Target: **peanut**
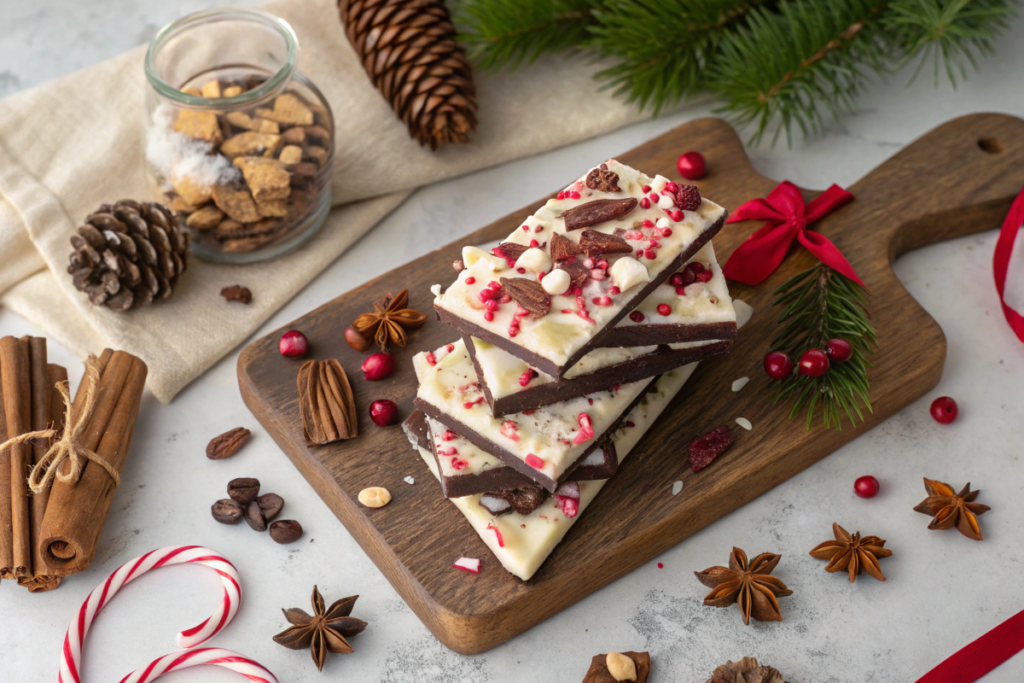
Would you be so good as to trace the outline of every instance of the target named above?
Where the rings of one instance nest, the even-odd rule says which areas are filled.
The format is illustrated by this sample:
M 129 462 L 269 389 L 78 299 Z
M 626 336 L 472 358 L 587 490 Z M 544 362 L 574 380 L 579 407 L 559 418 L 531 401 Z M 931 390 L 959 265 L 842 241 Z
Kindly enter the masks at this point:
M 637 677 L 635 663 L 630 657 L 616 652 L 609 652 L 606 657 L 606 665 L 612 677 L 617 681 L 635 681 Z
M 379 508 L 388 504 L 391 499 L 391 494 L 385 488 L 379 487 L 369 487 L 361 491 L 358 495 L 358 499 L 361 504 L 367 507 L 374 508 Z

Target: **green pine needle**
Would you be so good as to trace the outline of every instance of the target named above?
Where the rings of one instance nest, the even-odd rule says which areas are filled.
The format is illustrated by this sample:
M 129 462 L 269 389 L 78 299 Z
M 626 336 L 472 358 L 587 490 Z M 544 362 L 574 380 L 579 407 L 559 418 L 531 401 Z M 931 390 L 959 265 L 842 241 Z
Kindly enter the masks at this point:
M 864 419 L 862 408 L 871 411 L 867 370 L 871 365 L 866 357 L 878 343 L 866 309 L 867 300 L 863 288 L 825 265 L 820 264 L 792 278 L 776 290 L 773 305 L 785 307 L 779 321 L 783 328 L 772 342 L 772 348 L 786 352 L 795 362 L 809 348 L 823 348 L 830 338 L 843 338 L 850 342 L 853 350 L 851 358 L 843 363 L 832 363 L 826 375 L 816 378 L 796 374 L 779 383 L 775 402 L 792 401 L 789 417 L 793 418 L 806 409 L 806 428 L 810 430 L 819 404 L 825 427 L 841 430 L 843 414 L 854 424 Z

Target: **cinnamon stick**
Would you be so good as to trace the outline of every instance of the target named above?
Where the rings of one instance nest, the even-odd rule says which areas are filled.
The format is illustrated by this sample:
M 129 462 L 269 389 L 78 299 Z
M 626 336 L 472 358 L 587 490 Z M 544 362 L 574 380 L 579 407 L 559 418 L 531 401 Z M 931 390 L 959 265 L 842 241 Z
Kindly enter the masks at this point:
M 13 579 L 13 533 L 11 511 L 11 470 L 6 466 L 7 460 L 5 455 L 0 454 L 0 579 Z M 3 392 L 0 390 L 0 442 L 5 442 L 8 438 L 6 422 L 6 413 Z M 0 375 L 2 375 L 3 359 L 0 357 Z
M 0 386 L 3 393 L 8 434 L 13 437 L 29 432 L 31 427 L 31 377 L 29 359 L 29 343 L 27 339 L 5 337 L 0 340 Z M 6 453 L 10 475 L 13 564 L 10 570 L 11 578 L 20 579 L 31 576 L 32 558 L 30 527 L 30 508 L 27 483 L 28 465 L 32 459 L 32 446 L 26 443 L 12 445 Z
M 87 461 L 76 484 L 55 479 L 41 529 L 41 545 L 45 562 L 56 575 L 65 576 L 85 569 L 93 559 L 99 535 L 105 522 L 116 486 L 109 473 L 98 463 Z M 78 442 L 80 446 L 96 452 L 97 456 L 118 472 L 122 470 L 127 457 L 147 375 L 146 365 L 139 359 L 125 352 L 106 350 L 100 360 L 101 371 L 94 410 Z M 83 382 L 76 394 L 72 410 L 72 425 L 80 419 L 87 399 L 87 388 Z M 70 462 L 65 462 L 60 471 L 67 474 L 71 468 Z

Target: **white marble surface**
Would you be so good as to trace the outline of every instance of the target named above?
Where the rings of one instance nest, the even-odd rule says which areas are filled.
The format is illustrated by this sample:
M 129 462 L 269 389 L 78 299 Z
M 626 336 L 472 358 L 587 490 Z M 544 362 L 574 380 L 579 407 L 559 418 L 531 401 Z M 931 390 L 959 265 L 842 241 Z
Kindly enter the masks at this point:
M 148 398 L 136 430 L 133 452 L 91 569 L 66 581 L 56 592 L 32 596 L 7 584 L 0 589 L 0 619 L 6 634 L 0 657 L 3 681 L 53 681 L 65 626 L 91 588 L 122 562 L 157 546 L 182 543 L 208 544 L 233 559 L 241 571 L 246 598 L 236 621 L 212 642 L 262 660 L 283 681 L 580 681 L 592 654 L 613 649 L 651 650 L 656 682 L 704 680 L 716 664 L 750 654 L 781 669 L 792 683 L 912 681 L 956 650 L 1024 607 L 1024 595 L 1015 576 L 1024 566 L 1021 462 L 1024 433 L 1024 349 L 1005 326 L 992 285 L 990 265 L 995 231 L 910 253 L 895 266 L 902 281 L 944 328 L 949 342 L 944 378 L 936 390 L 810 469 L 709 527 L 654 561 L 516 639 L 478 657 L 456 656 L 433 639 L 245 408 L 237 393 L 234 352 L 165 407 Z M 578 175 L 580 167 L 634 146 L 711 108 L 700 106 L 588 142 L 423 189 L 304 290 L 257 334 L 273 329 L 387 269 L 518 208 Z M 764 174 L 810 186 L 851 183 L 908 142 L 948 118 L 972 111 L 1024 112 L 1019 76 L 1024 56 L 1024 23 L 1018 21 L 995 57 L 955 93 L 947 86 L 934 90 L 926 77 L 907 90 L 904 75 L 871 90 L 858 111 L 811 144 L 751 150 L 754 163 Z M 80 3 L 63 0 L 0 0 L 4 37 L 0 44 L 0 96 L 104 59 L 149 38 L 164 21 L 214 2 L 192 0 Z M 84 681 L 117 680 L 130 670 L 174 648 L 173 634 L 207 616 L 219 594 L 218 582 L 202 568 L 170 568 L 139 581 L 111 603 L 88 637 Z M 736 612 L 701 607 L 704 590 L 691 572 L 724 562 L 733 543 L 754 553 L 769 549 L 784 555 L 777 573 L 796 593 L 782 601 L 784 623 L 743 626 Z M 305 605 L 313 583 L 330 599 L 359 593 L 355 614 L 372 625 L 354 641 L 356 654 L 331 659 L 320 677 L 305 653 L 287 651 L 270 640 L 285 624 L 277 608 Z M 307 532 L 302 542 L 282 547 L 244 528 L 214 524 L 207 509 L 235 476 L 254 476 L 287 499 L 286 517 L 301 520 Z M 982 518 L 985 542 L 925 530 L 928 520 L 910 509 L 923 498 L 922 475 L 977 487 L 994 510 Z M 852 586 L 805 553 L 828 536 L 833 521 L 886 538 L 896 554 L 883 562 L 886 584 L 865 579 Z M 254 428 L 253 441 L 232 460 L 211 463 L 203 454 L 208 438 L 236 424 Z M 962 417 L 952 426 L 939 426 L 927 414 L 929 402 L 943 393 L 958 399 Z M 875 500 L 861 501 L 851 493 L 856 476 L 877 475 L 884 490 Z M 985 678 L 986 683 L 1024 679 L 1024 654 Z M 38 330 L 9 312 L 0 310 L 0 334 L 38 334 Z M 170 680 L 237 681 L 222 671 L 197 670 Z M 79 375 L 77 360 L 51 344 L 52 357 Z M 418 485 L 432 485 L 409 458 Z

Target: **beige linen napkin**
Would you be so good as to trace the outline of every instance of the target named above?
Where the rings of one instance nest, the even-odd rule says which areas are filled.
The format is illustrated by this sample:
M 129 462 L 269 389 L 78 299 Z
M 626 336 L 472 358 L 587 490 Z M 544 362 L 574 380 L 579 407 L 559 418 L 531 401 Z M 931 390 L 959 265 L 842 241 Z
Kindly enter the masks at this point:
M 292 24 L 300 40 L 299 69 L 322 89 L 333 110 L 337 127 L 332 211 L 323 230 L 300 251 L 268 263 L 243 266 L 214 265 L 193 258 L 172 298 L 122 315 L 90 304 L 86 296 L 74 289 L 66 270 L 70 249 L 69 237 L 85 216 L 103 202 L 149 197 L 143 170 L 142 130 L 144 85 L 144 46 L 108 61 L 0 101 L 0 297 L 0 301 L 39 326 L 51 336 L 81 355 L 109 346 L 135 353 L 149 364 L 149 387 L 163 403 L 241 342 L 316 275 L 419 186 L 598 135 L 641 118 L 637 109 L 599 90 L 591 76 L 599 65 L 572 58 L 548 58 L 529 68 L 492 75 L 476 73 L 480 124 L 469 145 L 451 145 L 434 154 L 410 140 L 405 127 L 370 83 L 347 40 L 333 0 L 281 0 L 265 7 Z M 250 306 L 225 306 L 219 292 L 224 285 L 258 281 L 275 283 L 259 292 Z

